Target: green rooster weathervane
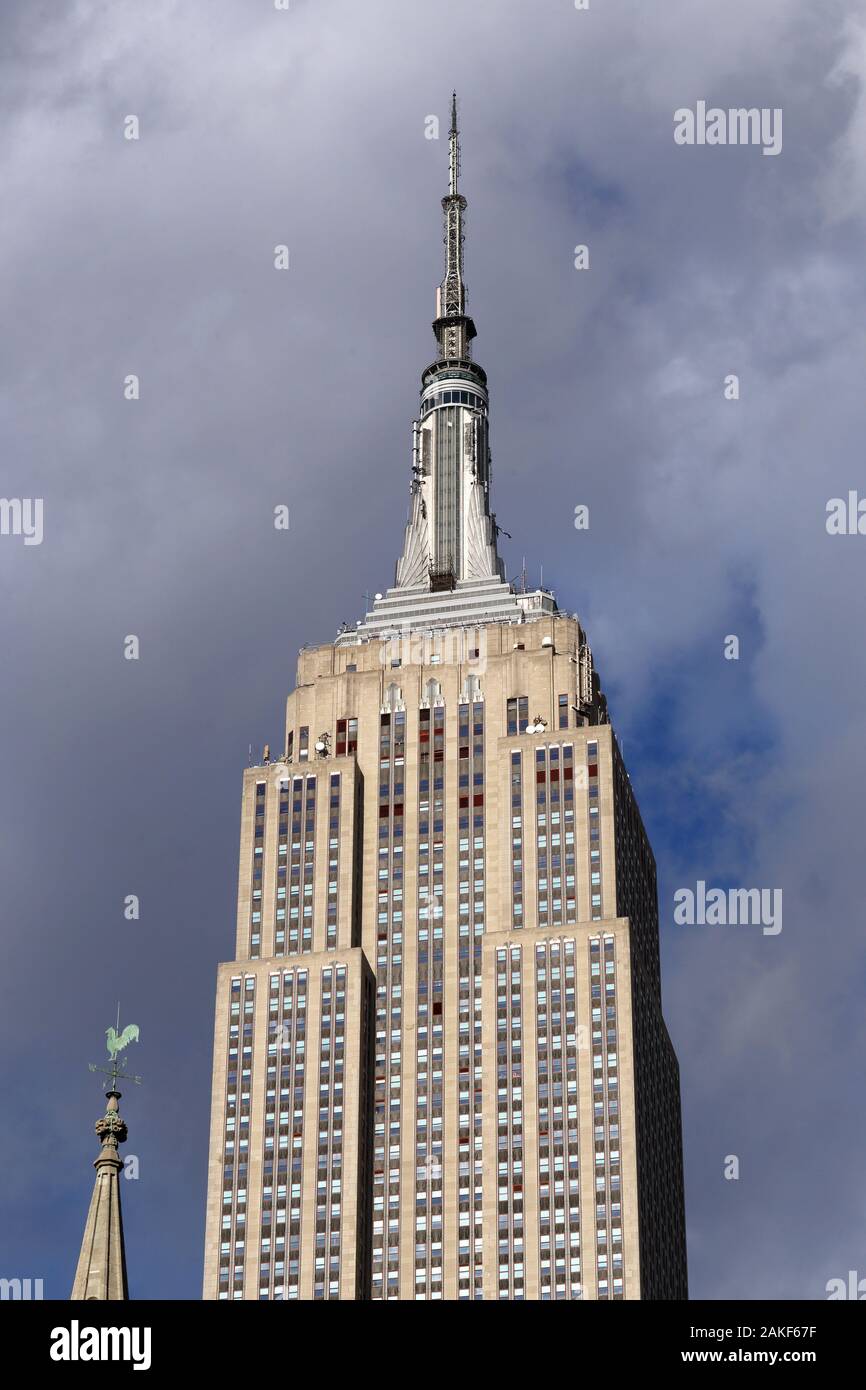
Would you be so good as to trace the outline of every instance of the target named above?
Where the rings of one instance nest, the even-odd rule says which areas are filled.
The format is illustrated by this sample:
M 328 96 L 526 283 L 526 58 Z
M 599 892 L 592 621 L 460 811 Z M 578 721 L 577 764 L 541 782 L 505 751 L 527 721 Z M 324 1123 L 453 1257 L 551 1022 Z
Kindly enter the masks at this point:
M 139 1040 L 139 1027 L 134 1024 L 128 1024 L 120 1032 L 120 1007 L 118 1002 L 116 1026 L 106 1028 L 107 1048 L 111 1061 L 111 1068 L 100 1068 L 91 1063 L 89 1069 L 93 1072 L 99 1072 L 111 1077 L 111 1091 L 117 1090 L 116 1083 L 119 1078 L 141 1085 L 142 1077 L 121 1071 L 117 1055 L 126 1048 L 131 1042 Z

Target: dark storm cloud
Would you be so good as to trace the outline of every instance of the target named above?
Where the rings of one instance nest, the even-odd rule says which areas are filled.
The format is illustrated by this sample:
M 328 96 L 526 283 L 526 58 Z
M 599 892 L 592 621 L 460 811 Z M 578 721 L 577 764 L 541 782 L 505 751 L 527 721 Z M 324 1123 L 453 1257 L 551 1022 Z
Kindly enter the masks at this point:
M 433 288 L 440 275 L 444 143 L 424 139 L 424 119 L 460 92 L 469 219 L 467 270 L 481 361 L 491 376 L 495 498 L 513 572 L 526 560 L 586 622 L 660 865 L 666 1011 L 683 1070 L 692 1293 L 697 1297 L 821 1297 L 826 1279 L 866 1266 L 859 1180 L 866 1126 L 855 1098 L 863 1060 L 864 537 L 827 537 L 825 502 L 865 483 L 863 460 L 866 39 L 851 4 L 666 1 L 665 6 L 491 3 L 369 3 L 149 3 L 5 5 L 3 10 L 0 410 L 4 496 L 45 498 L 44 544 L 0 537 L 3 602 L 4 976 L 3 1274 L 48 1278 L 47 1293 L 66 1297 L 86 1206 L 98 1092 L 87 1073 L 117 999 L 143 1032 L 135 1063 L 147 1084 L 123 1101 L 142 1177 L 125 1192 L 133 1293 L 196 1298 L 200 1288 L 214 965 L 232 954 L 239 781 L 249 743 L 277 742 L 299 645 L 326 639 L 389 582 L 405 516 L 417 374 L 432 357 Z M 700 880 L 784 888 L 784 929 L 778 938 L 672 925 L 673 890 Z M 680 148 L 673 143 L 673 111 L 700 101 L 784 109 L 784 152 L 773 160 L 750 148 Z M 725 634 L 741 635 L 741 662 L 722 660 Z M 125 894 L 141 895 L 141 921 L 122 920 Z M 287 536 L 270 524 L 279 502 L 292 508 Z M 575 244 L 590 245 L 591 270 L 573 270 Z M 128 633 L 140 636 L 141 661 L 122 660 Z M 272 269 L 276 244 L 290 246 L 291 270 Z M 122 399 L 126 374 L 140 376 L 141 400 Z M 740 402 L 724 401 L 723 379 L 740 375 Z M 577 503 L 590 505 L 590 531 L 572 528 Z M 729 1153 L 741 1158 L 739 1183 L 721 1176 Z M 126 115 L 140 117 L 140 141 L 122 139 Z

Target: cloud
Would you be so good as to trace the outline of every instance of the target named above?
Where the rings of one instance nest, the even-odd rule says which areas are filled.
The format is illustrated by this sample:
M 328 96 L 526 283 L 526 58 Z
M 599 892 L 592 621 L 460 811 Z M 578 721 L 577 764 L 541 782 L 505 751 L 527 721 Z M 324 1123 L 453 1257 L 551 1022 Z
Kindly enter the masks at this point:
M 214 965 L 232 951 L 239 777 L 250 743 L 276 742 L 300 644 L 327 639 L 391 579 L 408 501 L 410 427 L 420 370 L 432 359 L 433 289 L 440 277 L 444 143 L 424 140 L 424 120 L 459 89 L 469 216 L 467 264 L 477 352 L 491 379 L 494 507 L 510 533 L 509 572 L 526 560 L 586 622 L 659 862 L 666 1010 L 683 1069 L 693 1293 L 699 1297 L 821 1297 L 826 1279 L 862 1263 L 862 1212 L 849 1208 L 865 1129 L 852 1089 L 862 1064 L 863 539 L 826 536 L 825 501 L 863 483 L 863 35 L 848 4 L 730 2 L 717 14 L 686 0 L 592 8 L 496 3 L 421 5 L 295 3 L 288 14 L 230 1 L 119 3 L 4 6 L 2 297 L 0 420 L 6 494 L 45 498 L 45 543 L 29 550 L 0 542 L 3 642 L 5 977 L 16 985 L 2 1022 L 8 1078 L 7 1173 L 28 1113 L 47 1137 L 15 1190 L 8 1258 L 41 1261 L 64 1297 L 86 1207 L 94 1091 L 83 1070 L 119 995 L 141 1028 L 142 1090 L 124 1101 L 143 1175 L 125 1204 L 138 1290 L 195 1297 L 200 1267 Z M 785 927 L 778 939 L 686 933 L 671 924 L 673 888 L 713 876 L 785 890 Z M 785 151 L 773 161 L 750 149 L 682 149 L 673 144 L 673 110 L 697 100 L 784 108 Z M 169 1275 L 147 1229 L 155 1208 L 176 1245 Z M 740 1184 L 721 1178 L 725 1153 L 742 1154 Z M 141 895 L 142 922 L 122 922 L 125 893 Z M 122 661 L 125 634 L 141 636 L 141 662 Z M 722 659 L 725 634 L 742 636 L 739 664 Z M 270 524 L 276 503 L 292 509 L 288 534 Z M 588 533 L 570 525 L 577 502 L 591 506 Z M 291 271 L 273 270 L 274 245 L 290 246 Z M 575 244 L 590 245 L 591 270 L 573 270 Z M 128 372 L 141 379 L 141 401 L 122 399 Z M 740 401 L 724 400 L 724 376 L 740 375 Z M 141 140 L 123 140 L 127 114 L 141 118 Z

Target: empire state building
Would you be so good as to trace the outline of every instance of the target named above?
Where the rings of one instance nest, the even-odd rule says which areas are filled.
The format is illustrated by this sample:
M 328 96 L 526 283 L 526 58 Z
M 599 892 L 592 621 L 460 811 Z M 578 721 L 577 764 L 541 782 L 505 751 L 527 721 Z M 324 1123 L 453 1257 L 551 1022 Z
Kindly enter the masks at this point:
M 463 268 L 464 210 L 455 101 L 451 110 L 449 190 L 443 199 L 446 257 L 434 322 L 437 356 L 421 375 L 420 408 L 412 429 L 409 519 L 394 581 L 353 628 L 301 653 L 280 755 L 244 772 L 235 960 L 218 966 L 204 1286 L 205 1299 L 558 1300 L 685 1299 L 687 1295 L 679 1072 L 661 1010 L 656 867 L 582 625 L 544 589 L 531 592 L 506 580 L 492 511 L 487 377 L 471 355 L 476 328 L 467 311 Z

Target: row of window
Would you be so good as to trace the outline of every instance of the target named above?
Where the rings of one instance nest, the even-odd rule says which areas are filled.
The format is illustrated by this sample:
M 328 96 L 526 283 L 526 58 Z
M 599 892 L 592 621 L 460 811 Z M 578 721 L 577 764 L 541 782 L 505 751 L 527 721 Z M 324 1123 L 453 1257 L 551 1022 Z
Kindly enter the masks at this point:
M 428 833 L 431 811 L 434 824 L 441 826 L 444 814 L 444 709 L 440 706 L 419 711 L 418 819 L 421 837 L 418 854 L 416 1034 L 415 1215 L 415 1298 L 441 1297 L 442 1263 L 443 1054 L 443 907 L 444 839 L 440 834 L 432 841 Z M 402 781 L 395 785 L 394 796 L 403 796 Z
M 372 1300 L 399 1298 L 399 1270 L 402 1045 L 402 973 L 404 805 L 402 789 L 405 763 L 405 711 L 394 709 L 380 715 L 379 758 L 378 883 L 376 963 L 372 1245 Z
M 280 780 L 275 807 L 278 861 L 275 869 L 274 934 L 273 955 L 309 953 L 314 947 L 314 885 L 316 869 L 316 776 Z M 336 949 L 338 941 L 340 822 L 342 779 L 339 773 L 333 773 L 328 780 L 328 832 L 327 891 L 325 915 L 325 947 L 330 950 Z M 250 958 L 259 958 L 262 953 L 264 850 L 266 815 L 266 783 L 258 782 L 255 795 L 249 938 Z
M 544 1300 L 573 1300 L 582 1297 L 579 1191 L 578 1037 L 576 1003 L 575 941 L 538 943 L 535 953 L 538 1154 L 540 1296 Z
M 223 1167 L 223 1194 L 219 1273 L 219 1299 L 243 1299 L 246 1240 L 246 1203 L 249 1157 L 250 1106 L 255 1007 L 255 978 L 236 978 L 231 980 L 228 1013 L 228 1045 L 226 1088 L 224 1108 Z
M 424 398 L 421 405 L 421 413 L 423 418 L 431 410 L 439 406 L 457 404 L 464 405 L 477 410 L 487 410 L 487 402 L 479 395 L 470 391 L 454 389 L 449 389 L 434 393 Z
M 316 1225 L 314 1279 L 314 1300 L 339 1299 L 341 1248 L 343 1167 L 342 1169 L 345 1069 L 346 967 L 324 968 L 321 978 L 321 1014 L 318 1089 L 319 1118 L 316 1179 Z
M 614 935 L 606 934 L 601 938 L 590 938 L 588 945 L 590 980 L 592 1030 L 591 1042 L 594 1125 L 595 1211 L 595 1252 L 597 1295 L 600 1300 L 619 1300 L 624 1298 L 624 1282 L 621 1204 L 621 1165 L 620 1161 L 616 970 Z
M 262 1162 L 261 1243 L 259 1255 L 259 1299 L 297 1300 L 300 1295 L 300 1257 L 301 1207 L 304 1158 L 304 1104 L 306 1065 L 308 971 L 299 969 L 269 975 L 268 1052 L 266 1077 L 264 1149 Z
M 347 716 L 336 721 L 335 754 L 341 756 L 356 754 L 358 739 L 358 718 Z M 507 731 L 509 735 L 526 732 L 529 723 L 528 696 L 508 698 L 506 703 Z M 310 748 L 309 726 L 301 726 L 298 731 L 297 750 L 295 744 L 294 729 L 288 733 L 287 754 L 289 763 L 295 761 L 295 751 L 299 762 L 309 760 Z M 565 692 L 557 696 L 557 724 L 560 729 L 570 727 L 571 697 Z M 479 659 L 480 648 L 472 648 L 468 653 L 468 660 Z M 398 656 L 391 661 L 391 666 L 397 668 L 403 664 Z M 440 658 L 434 654 L 430 659 L 430 664 L 436 664 Z M 477 677 L 469 677 L 476 687 L 478 683 Z M 467 697 L 471 699 L 472 691 L 467 689 Z M 392 696 L 391 703 L 396 703 Z
M 458 1300 L 483 1298 L 483 1162 L 482 949 L 482 939 L 485 927 L 486 865 L 484 799 L 485 707 L 478 700 L 460 705 L 458 729 L 459 845 L 458 869 L 459 881 L 458 1107 L 458 1243 Z M 470 784 L 472 788 L 472 833 L 470 837 Z
M 522 968 L 522 953 L 520 945 L 498 949 L 496 953 L 496 991 L 497 1013 L 496 1051 L 497 1073 L 497 1190 L 499 1219 L 498 1242 L 498 1299 L 503 1300 L 523 1300 L 525 1293 L 524 1274 L 523 1127 Z

